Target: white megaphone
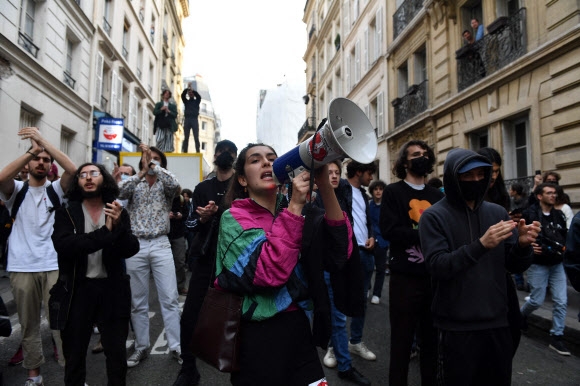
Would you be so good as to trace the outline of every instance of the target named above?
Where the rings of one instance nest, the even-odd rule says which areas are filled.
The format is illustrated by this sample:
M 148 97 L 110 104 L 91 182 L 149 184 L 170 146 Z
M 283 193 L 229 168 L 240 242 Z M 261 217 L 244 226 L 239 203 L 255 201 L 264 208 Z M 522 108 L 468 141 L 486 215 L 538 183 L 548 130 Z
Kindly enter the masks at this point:
M 377 140 L 375 132 L 367 116 L 355 103 L 346 98 L 334 98 L 329 105 L 327 120 L 323 127 L 307 140 L 300 144 L 290 151 L 279 157 L 273 162 L 273 169 L 278 185 L 285 183 L 293 176 L 297 175 L 304 170 L 310 170 L 314 159 L 314 169 L 346 156 L 360 163 L 366 164 L 371 162 L 375 159 L 377 151 Z

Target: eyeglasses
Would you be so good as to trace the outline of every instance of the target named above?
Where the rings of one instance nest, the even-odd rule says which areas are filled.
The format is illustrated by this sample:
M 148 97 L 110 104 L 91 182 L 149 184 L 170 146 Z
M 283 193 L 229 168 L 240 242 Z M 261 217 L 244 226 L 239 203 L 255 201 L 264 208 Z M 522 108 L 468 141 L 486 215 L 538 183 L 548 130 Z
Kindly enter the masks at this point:
M 93 178 L 101 175 L 101 172 L 97 170 L 92 170 L 88 172 L 82 172 L 78 174 L 79 179 L 85 179 L 89 176 Z

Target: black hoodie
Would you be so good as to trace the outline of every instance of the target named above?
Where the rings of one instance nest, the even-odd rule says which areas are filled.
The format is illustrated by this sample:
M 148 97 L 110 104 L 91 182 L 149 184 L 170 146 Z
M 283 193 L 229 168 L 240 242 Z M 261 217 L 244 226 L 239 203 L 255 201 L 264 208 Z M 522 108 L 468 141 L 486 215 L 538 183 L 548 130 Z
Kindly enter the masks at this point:
M 419 225 L 419 234 L 427 268 L 432 275 L 434 295 L 432 306 L 435 326 L 444 330 L 457 331 L 470 331 L 504 327 L 508 327 L 508 302 L 506 284 L 506 270 L 513 273 L 522 272 L 530 266 L 532 259 L 532 247 L 520 248 L 517 242 L 517 229 L 513 236 L 492 249 L 486 249 L 479 240 L 489 227 L 501 221 L 511 221 L 507 211 L 501 206 L 484 201 L 485 190 L 479 195 L 473 210 L 468 206 L 460 190 L 458 180 L 458 170 L 465 164 L 474 159 L 489 163 L 486 158 L 470 150 L 460 149 L 453 149 L 448 154 L 444 164 L 444 184 L 446 196 L 423 213 Z M 487 187 L 491 176 L 491 167 L 485 167 L 485 178 Z

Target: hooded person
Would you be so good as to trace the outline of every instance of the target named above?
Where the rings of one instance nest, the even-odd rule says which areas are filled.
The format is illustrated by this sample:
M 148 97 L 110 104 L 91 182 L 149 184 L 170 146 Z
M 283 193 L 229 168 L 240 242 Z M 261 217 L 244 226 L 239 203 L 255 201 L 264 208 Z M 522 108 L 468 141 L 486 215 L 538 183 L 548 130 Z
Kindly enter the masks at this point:
M 539 232 L 539 223 L 526 225 L 524 220 L 513 222 L 504 208 L 484 200 L 491 176 L 492 167 L 487 158 L 470 150 L 453 148 L 448 154 L 444 164 L 444 185 L 446 196 L 424 212 L 419 223 L 419 234 L 427 268 L 432 277 L 434 297 L 432 305 L 434 324 L 439 331 L 438 382 L 448 385 L 482 384 L 505 385 L 511 384 L 512 361 L 514 344 L 508 316 L 509 302 L 506 272 L 521 272 L 529 267 L 532 261 L 532 246 Z

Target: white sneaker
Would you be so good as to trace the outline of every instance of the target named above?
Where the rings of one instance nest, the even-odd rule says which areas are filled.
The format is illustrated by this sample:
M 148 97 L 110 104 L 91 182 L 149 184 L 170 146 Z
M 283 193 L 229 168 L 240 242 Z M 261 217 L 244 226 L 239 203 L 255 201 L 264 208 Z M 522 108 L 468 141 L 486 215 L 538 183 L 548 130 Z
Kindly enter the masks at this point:
M 380 298 L 377 296 L 373 295 L 372 300 L 371 298 L 371 303 L 376 305 L 380 303 Z
M 140 362 L 146 358 L 147 358 L 148 354 L 147 350 L 136 350 L 127 360 L 127 367 L 131 368 L 137 366 Z
M 182 360 L 180 351 L 176 350 L 172 350 L 171 353 L 172 357 L 177 360 L 178 364 L 183 364 L 183 360 Z
M 337 362 L 336 358 L 334 354 L 333 347 L 329 347 L 323 359 L 323 363 L 326 367 L 331 368 L 333 368 L 337 366 Z
M 35 382 L 32 378 L 28 378 L 25 383 L 24 386 L 42 386 L 44 385 L 42 376 L 40 374 L 39 377 L 38 375 L 39 382 Z
M 350 353 L 355 354 L 367 360 L 376 360 L 376 355 L 367 348 L 365 344 L 361 342 L 357 344 L 351 344 L 349 341 L 348 345 L 348 349 Z

